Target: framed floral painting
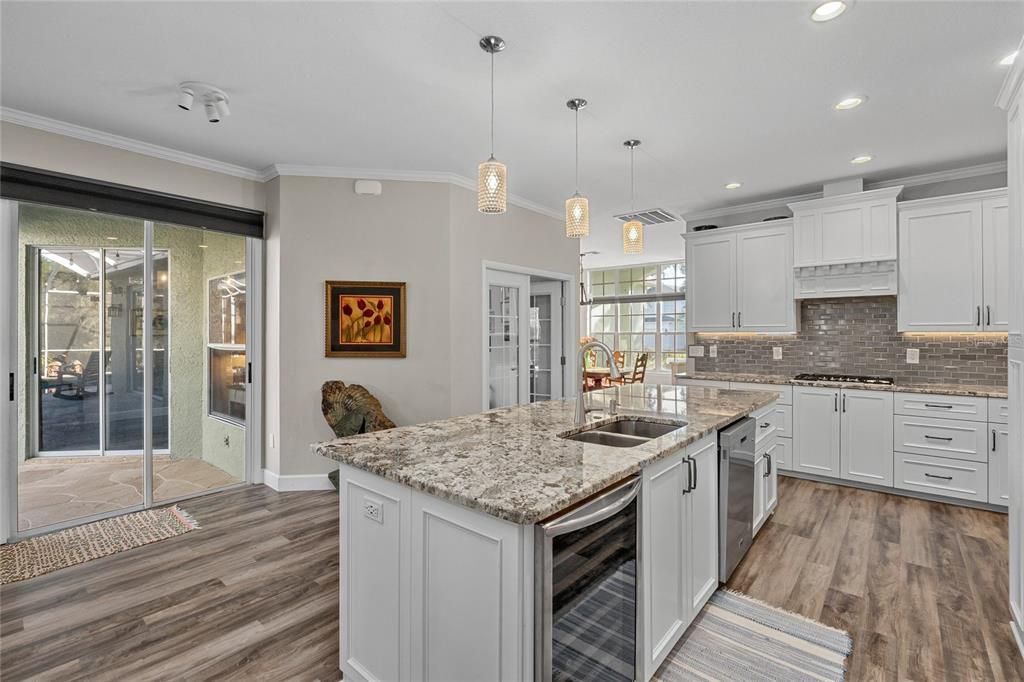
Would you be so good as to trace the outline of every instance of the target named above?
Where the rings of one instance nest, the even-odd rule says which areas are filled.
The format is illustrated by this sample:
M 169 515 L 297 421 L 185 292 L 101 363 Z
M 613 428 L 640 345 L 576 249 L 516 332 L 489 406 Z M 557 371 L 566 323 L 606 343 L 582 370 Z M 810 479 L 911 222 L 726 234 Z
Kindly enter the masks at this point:
M 325 286 L 325 357 L 406 357 L 406 284 L 402 282 L 378 282 L 326 281 Z

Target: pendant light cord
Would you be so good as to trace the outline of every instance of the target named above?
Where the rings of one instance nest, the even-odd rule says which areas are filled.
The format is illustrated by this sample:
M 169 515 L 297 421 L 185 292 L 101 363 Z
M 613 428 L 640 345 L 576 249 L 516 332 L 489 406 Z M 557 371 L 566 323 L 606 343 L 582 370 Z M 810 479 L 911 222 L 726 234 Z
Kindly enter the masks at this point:
M 579 107 L 575 108 L 575 187 L 575 193 L 578 194 L 579 182 L 579 127 L 578 123 Z
M 635 172 L 634 157 L 635 147 L 631 146 L 630 149 L 630 168 L 631 190 L 631 212 L 635 212 Z
M 491 87 L 490 96 L 491 94 L 490 140 L 491 158 L 494 158 L 494 114 L 495 110 L 494 103 L 494 53 L 493 50 L 490 54 L 491 58 L 491 66 L 490 83 Z

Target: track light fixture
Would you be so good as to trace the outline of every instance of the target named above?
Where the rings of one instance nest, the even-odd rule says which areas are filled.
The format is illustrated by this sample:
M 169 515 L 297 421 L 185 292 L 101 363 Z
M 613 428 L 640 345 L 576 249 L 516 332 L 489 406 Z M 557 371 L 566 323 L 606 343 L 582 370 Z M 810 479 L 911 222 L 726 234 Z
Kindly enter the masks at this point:
M 218 87 L 211 84 L 197 81 L 187 81 L 179 84 L 178 107 L 189 112 L 197 96 L 202 103 L 208 122 L 217 123 L 230 115 L 229 99 L 226 93 Z

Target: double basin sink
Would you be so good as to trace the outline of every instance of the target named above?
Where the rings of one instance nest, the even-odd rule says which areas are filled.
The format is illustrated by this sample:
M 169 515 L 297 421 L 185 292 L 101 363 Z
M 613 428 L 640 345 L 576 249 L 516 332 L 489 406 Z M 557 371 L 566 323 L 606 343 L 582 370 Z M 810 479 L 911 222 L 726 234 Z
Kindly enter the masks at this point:
M 593 427 L 563 437 L 567 439 L 582 442 L 624 448 L 635 447 L 672 432 L 685 427 L 686 421 L 679 424 L 669 424 L 632 419 L 624 419 Z

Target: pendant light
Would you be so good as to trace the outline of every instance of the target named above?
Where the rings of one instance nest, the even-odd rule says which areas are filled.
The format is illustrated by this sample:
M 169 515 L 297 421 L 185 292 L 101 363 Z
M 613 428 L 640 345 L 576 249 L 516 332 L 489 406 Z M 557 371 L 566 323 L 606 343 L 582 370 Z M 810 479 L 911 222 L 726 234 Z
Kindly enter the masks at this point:
M 623 253 L 629 255 L 641 254 L 643 250 L 643 223 L 636 219 L 635 215 L 623 225 Z M 635 213 L 635 163 L 634 158 L 635 148 L 641 144 L 641 140 L 631 139 L 623 143 L 630 151 L 630 185 L 631 213 Z
M 575 147 L 576 151 L 575 162 L 575 182 L 576 188 L 573 196 L 566 200 L 565 208 L 566 222 L 566 237 L 571 238 L 579 238 L 589 235 L 589 204 L 587 198 L 579 194 L 579 111 L 587 106 L 587 100 L 575 97 L 567 102 L 568 109 L 575 111 Z
M 491 55 L 491 85 L 490 98 L 491 106 L 490 129 L 490 158 L 478 166 L 478 211 L 487 214 L 504 214 L 507 209 L 507 170 L 505 165 L 495 159 L 494 152 L 494 54 L 505 49 L 505 43 L 499 36 L 486 36 L 479 41 L 480 48 Z

